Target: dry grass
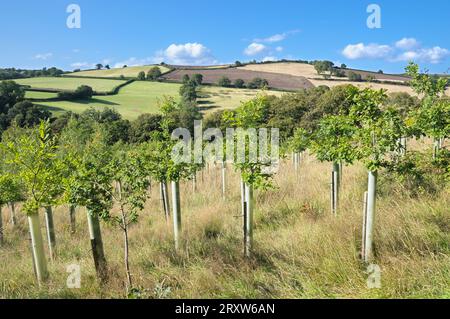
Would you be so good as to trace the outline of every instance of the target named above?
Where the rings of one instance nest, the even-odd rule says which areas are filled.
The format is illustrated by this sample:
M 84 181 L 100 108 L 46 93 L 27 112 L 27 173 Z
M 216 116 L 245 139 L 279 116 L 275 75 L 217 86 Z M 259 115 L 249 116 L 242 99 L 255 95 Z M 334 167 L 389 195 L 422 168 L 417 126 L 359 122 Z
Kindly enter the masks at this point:
M 450 292 L 450 214 L 449 210 L 450 198 L 448 190 L 436 195 L 411 198 L 401 193 L 400 188 L 392 187 L 388 193 L 381 179 L 376 225 L 376 262 L 382 269 L 382 290 L 367 289 L 365 270 L 359 259 L 362 213 L 361 203 L 365 186 L 365 170 L 358 166 L 345 168 L 340 216 L 334 219 L 329 212 L 329 164 L 317 162 L 309 156 L 302 164 L 299 174 L 295 174 L 290 162 L 285 162 L 275 181 L 276 189 L 257 193 L 254 259 L 245 260 L 242 255 L 242 221 L 240 214 L 238 175 L 229 169 L 229 199 L 222 201 L 220 191 L 220 170 L 212 168 L 198 177 L 198 191 L 193 193 L 191 181 L 182 184 L 182 203 L 184 248 L 177 254 L 173 249 L 171 225 L 164 221 L 156 186 L 139 222 L 131 231 L 131 267 L 135 284 L 143 289 L 143 296 L 150 298 L 413 298 L 450 298 Z M 101 289 L 96 282 L 90 250 L 84 209 L 77 210 L 77 234 L 69 234 L 68 208 L 58 208 L 55 215 L 59 257 L 50 267 L 51 280 L 41 288 L 36 287 L 31 266 L 30 252 L 25 218 L 21 216 L 19 228 L 13 230 L 9 225 L 5 232 L 7 242 L 5 247 L 0 249 L 0 298 L 97 298 L 124 297 L 124 279 L 122 239 L 119 230 L 103 225 L 103 237 L 110 270 L 110 282 Z M 66 266 L 73 263 L 81 264 L 82 270 L 82 288 L 78 290 L 66 289 Z

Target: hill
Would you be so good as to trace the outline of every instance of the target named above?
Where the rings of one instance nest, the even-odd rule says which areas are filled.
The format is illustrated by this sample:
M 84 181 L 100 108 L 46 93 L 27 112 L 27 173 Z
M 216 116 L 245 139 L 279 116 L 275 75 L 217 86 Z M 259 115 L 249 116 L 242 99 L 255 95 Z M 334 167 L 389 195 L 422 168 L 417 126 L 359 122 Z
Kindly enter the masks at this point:
M 147 74 L 148 71 L 156 65 L 147 65 L 145 66 L 134 66 L 123 68 L 119 68 L 96 70 L 92 70 L 70 73 L 64 76 L 89 77 L 97 77 L 114 78 L 118 78 L 122 76 L 122 75 L 127 78 L 136 78 L 140 72 L 144 72 Z M 158 66 L 163 74 L 171 70 L 167 67 L 158 65 Z

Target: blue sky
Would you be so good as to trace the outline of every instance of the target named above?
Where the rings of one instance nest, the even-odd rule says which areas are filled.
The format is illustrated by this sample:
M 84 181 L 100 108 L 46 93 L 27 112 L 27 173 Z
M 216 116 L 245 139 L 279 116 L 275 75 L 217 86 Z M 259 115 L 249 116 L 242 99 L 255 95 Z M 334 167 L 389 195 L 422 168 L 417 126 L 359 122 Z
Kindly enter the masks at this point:
M 296 0 L 234 1 L 205 1 L 83 0 L 42 0 L 38 1 L 20 0 L 11 1 L 3 0 L 0 6 L 0 32 L 1 38 L 0 67 L 37 68 L 55 66 L 68 70 L 76 68 L 88 68 L 99 62 L 113 66 L 122 64 L 133 65 L 157 62 L 197 64 L 228 63 L 237 60 L 241 61 L 285 58 L 310 60 L 326 59 L 356 68 L 375 70 L 382 69 L 386 72 L 402 72 L 408 60 L 412 59 L 431 72 L 445 73 L 450 68 L 450 0 L 411 1 L 405 0 L 318 0 L 310 1 Z M 65 23 L 69 15 L 65 10 L 72 2 L 81 8 L 81 29 L 69 29 Z M 368 29 L 366 21 L 370 14 L 365 11 L 372 2 L 381 7 L 381 29 Z

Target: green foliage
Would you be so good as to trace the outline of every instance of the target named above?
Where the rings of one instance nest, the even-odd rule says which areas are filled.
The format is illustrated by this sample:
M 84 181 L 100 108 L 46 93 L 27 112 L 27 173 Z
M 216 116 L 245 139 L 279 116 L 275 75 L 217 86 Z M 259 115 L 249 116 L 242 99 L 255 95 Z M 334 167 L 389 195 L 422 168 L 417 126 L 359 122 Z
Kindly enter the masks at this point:
M 265 79 L 263 79 L 258 77 L 253 79 L 247 84 L 247 88 L 252 89 L 265 89 L 269 87 L 269 82 Z
M 196 82 L 190 80 L 186 82 L 180 87 L 179 93 L 183 101 L 192 102 L 196 101 L 197 97 L 198 97 L 197 92 L 197 86 Z
M 160 68 L 156 66 L 154 66 L 148 71 L 147 75 L 147 79 L 149 80 L 153 80 L 153 81 L 158 79 L 162 74 Z
M 218 80 L 217 84 L 222 87 L 230 87 L 232 82 L 231 81 L 228 77 L 224 76 L 223 76 Z
M 26 198 L 23 209 L 27 214 L 36 214 L 39 208 L 43 207 L 52 206 L 58 203 L 61 193 L 63 192 L 62 183 L 63 163 L 57 158 L 57 147 L 48 122 L 41 122 L 39 128 L 30 132 L 29 134 L 20 136 L 16 141 L 11 141 L 2 146 L 7 153 L 7 162 L 16 166 L 20 178 L 23 184 Z
M 241 79 L 236 79 L 234 82 L 234 86 L 237 88 L 244 88 L 245 86 L 245 81 Z
M 356 128 L 352 119 L 347 116 L 339 115 L 328 116 L 320 121 L 317 131 L 314 132 L 314 136 L 312 144 L 312 150 L 320 161 L 337 162 L 344 162 L 351 165 L 357 157 L 354 137 L 356 133 Z
M 325 78 L 329 78 L 332 75 L 333 71 L 334 63 L 333 63 L 329 61 L 316 61 L 314 64 L 314 66 L 318 74 L 324 76 Z M 328 74 L 325 72 L 329 72 Z
M 144 71 L 140 71 L 138 74 L 137 79 L 141 81 L 144 81 L 146 79 L 146 75 Z
M 196 84 L 198 86 L 202 84 L 203 82 L 203 76 L 204 75 L 196 73 L 198 74 L 193 74 L 192 79 Z
M 270 167 L 270 163 L 266 163 L 260 156 L 254 163 L 250 158 L 250 143 L 247 143 L 246 129 L 257 129 L 263 126 L 267 119 L 269 107 L 268 103 L 268 99 L 266 95 L 260 95 L 255 98 L 247 102 L 242 103 L 235 111 L 225 111 L 223 114 L 223 120 L 231 127 L 240 128 L 236 130 L 234 135 L 235 141 L 245 141 L 245 159 L 241 162 L 237 161 L 237 157 L 235 158 L 234 165 L 241 173 L 241 175 L 245 183 L 249 184 L 256 188 L 260 188 L 264 189 L 272 187 L 271 179 L 272 175 L 266 171 Z M 257 153 L 260 155 L 259 142 L 258 145 L 254 145 L 252 146 L 258 148 Z
M 85 207 L 93 214 L 107 220 L 109 219 L 110 210 L 112 206 L 112 188 L 113 174 L 110 163 L 113 154 L 111 149 L 106 142 L 107 136 L 104 136 L 108 133 L 99 126 L 88 140 L 78 148 L 73 148 L 71 143 L 69 143 L 62 146 L 67 149 L 64 155 L 65 171 L 65 176 L 63 182 L 65 190 L 64 198 L 69 204 Z

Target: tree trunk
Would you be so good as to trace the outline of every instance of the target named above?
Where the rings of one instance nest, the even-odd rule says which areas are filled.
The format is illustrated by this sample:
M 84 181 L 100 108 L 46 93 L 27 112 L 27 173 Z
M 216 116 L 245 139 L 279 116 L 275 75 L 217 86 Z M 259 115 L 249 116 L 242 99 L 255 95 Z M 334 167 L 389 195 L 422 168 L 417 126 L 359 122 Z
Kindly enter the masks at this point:
M 225 201 L 226 198 L 226 163 L 224 162 L 222 162 L 221 172 L 222 182 L 222 196 Z
M 13 226 L 16 226 L 17 224 L 17 220 L 15 208 L 15 204 L 16 203 L 12 202 L 10 204 L 10 209 L 11 217 L 10 221 Z
M 181 212 L 180 197 L 180 193 L 179 182 L 175 181 L 172 181 L 172 196 L 173 216 L 174 238 L 175 245 L 175 249 L 179 251 L 180 245 L 180 236 L 182 227 L 181 226 Z
M 71 233 L 74 234 L 76 233 L 76 210 L 74 205 L 70 205 L 69 209 L 69 213 L 70 223 Z
M 45 218 L 47 233 L 48 245 L 49 249 L 49 253 L 52 261 L 55 259 L 56 253 L 56 239 L 54 226 L 53 213 L 52 208 L 49 206 L 45 208 Z
M 253 186 L 245 183 L 245 195 L 246 199 L 245 206 L 245 256 L 249 258 L 251 257 L 253 240 L 253 217 L 254 207 L 253 190 Z
M 2 220 L 3 216 L 2 212 L 3 210 L 3 206 L 0 206 L 0 247 L 3 246 L 4 242 L 3 224 L 3 218 Z
M 364 261 L 367 263 L 371 262 L 373 258 L 373 240 L 374 224 L 376 204 L 376 187 L 378 174 L 376 170 L 375 172 L 369 172 L 368 181 L 367 211 L 365 236 L 366 236 L 365 246 Z
M 94 214 L 87 210 L 87 217 L 90 239 L 93 257 L 95 267 L 98 278 L 102 284 L 107 281 L 107 264 L 104 252 L 100 223 L 99 220 L 98 215 Z
M 36 213 L 28 216 L 28 219 L 31 237 L 33 257 L 34 263 L 34 268 L 39 285 L 48 279 L 48 274 L 46 257 L 45 257 L 43 240 L 40 225 L 39 215 L 37 211 Z

